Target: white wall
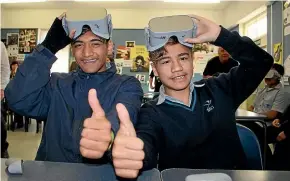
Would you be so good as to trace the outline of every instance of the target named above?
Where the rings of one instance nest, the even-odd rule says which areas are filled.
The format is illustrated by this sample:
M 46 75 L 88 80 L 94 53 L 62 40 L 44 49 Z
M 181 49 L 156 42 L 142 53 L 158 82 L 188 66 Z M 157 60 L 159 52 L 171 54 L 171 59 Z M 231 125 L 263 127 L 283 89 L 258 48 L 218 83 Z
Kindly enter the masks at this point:
M 251 1 L 247 0 L 249 1 L 239 1 L 231 2 L 223 12 L 224 12 L 223 17 L 224 17 L 223 22 L 224 27 L 228 27 L 227 28 L 233 25 L 237 24 L 242 20 L 249 15 L 254 11 L 260 8 L 267 3 L 264 1 Z M 253 17 L 254 15 L 254 14 L 252 15 Z
M 108 13 L 112 14 L 113 24 L 114 28 L 133 29 L 142 29 L 147 25 L 150 18 L 160 16 L 178 14 L 190 14 L 194 13 L 200 16 L 203 16 L 212 20 L 219 24 L 223 23 L 221 11 L 208 10 L 176 9 L 164 9 L 160 10 L 154 9 L 149 10 L 145 9 L 108 9 Z M 59 16 L 65 10 L 61 9 L 3 9 L 1 17 L 2 19 L 2 28 L 41 28 L 45 29 L 49 28 L 51 24 L 55 17 Z M 95 9 L 78 9 L 79 14 L 85 17 L 93 17 Z

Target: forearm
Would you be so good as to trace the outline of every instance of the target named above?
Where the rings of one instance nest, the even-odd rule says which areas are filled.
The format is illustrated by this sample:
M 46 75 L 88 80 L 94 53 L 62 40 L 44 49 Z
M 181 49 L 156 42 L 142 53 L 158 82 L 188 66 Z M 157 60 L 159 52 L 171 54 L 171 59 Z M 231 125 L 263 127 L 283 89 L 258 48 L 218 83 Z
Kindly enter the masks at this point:
M 224 90 L 229 90 L 230 86 L 230 92 L 234 102 L 235 106 L 237 107 L 245 100 L 251 95 L 261 82 L 270 69 L 273 63 L 273 57 L 256 45 L 250 38 L 246 37 L 241 37 L 236 33 L 232 33 L 222 27 L 221 33 L 214 44 L 222 47 L 228 51 L 235 60 L 239 61 L 240 65 L 238 67 L 232 68 L 229 74 L 223 74 L 218 78 L 222 82 Z
M 5 90 L 5 96 L 9 105 L 11 109 L 24 115 L 31 114 L 34 116 L 37 116 L 37 112 L 42 112 L 39 110 L 41 106 L 42 111 L 47 108 L 47 105 L 50 99 L 49 93 L 51 88 L 49 83 L 50 79 L 50 69 L 53 63 L 57 58 L 46 49 L 37 49 L 31 54 L 26 57 L 25 60 L 18 70 L 15 77 L 10 81 Z

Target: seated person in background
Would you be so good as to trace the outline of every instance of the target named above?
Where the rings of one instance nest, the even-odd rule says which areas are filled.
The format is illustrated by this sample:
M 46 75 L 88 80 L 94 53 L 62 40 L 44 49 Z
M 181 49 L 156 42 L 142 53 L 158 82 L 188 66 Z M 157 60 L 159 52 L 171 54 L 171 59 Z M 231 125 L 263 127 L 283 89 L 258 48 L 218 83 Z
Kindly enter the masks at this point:
M 95 29 L 87 25 L 83 26 L 81 22 L 75 23 L 81 27 L 76 27 L 79 31 L 71 29 L 68 37 L 62 25 L 62 18 L 66 17 L 64 14 L 55 19 L 45 39 L 31 54 L 26 57 L 24 62 L 19 68 L 14 78 L 5 89 L 5 93 L 9 107 L 16 112 L 37 119 L 47 121 L 40 145 L 37 153 L 36 160 L 61 162 L 88 163 L 95 163 L 100 164 L 110 162 L 110 154 L 106 152 L 111 142 L 112 134 L 115 134 L 119 128 L 119 122 L 115 106 L 118 103 L 123 103 L 128 110 L 131 120 L 135 123 L 137 118 L 137 114 L 140 108 L 143 92 L 140 83 L 136 78 L 128 76 L 116 74 L 116 68 L 114 63 L 105 64 L 110 44 L 108 42 L 111 37 L 110 23 L 108 14 L 101 22 L 106 25 L 101 28 Z M 58 51 L 67 46 L 70 42 L 72 47 L 72 52 L 80 68 L 75 71 L 68 73 L 49 73 L 53 64 L 57 59 L 55 55 Z M 102 105 L 103 110 L 94 108 L 97 103 Z M 97 150 L 92 154 L 88 151 L 93 149 Z
M 212 77 L 213 76 L 217 76 L 221 73 L 228 73 L 231 69 L 232 68 L 239 65 L 239 63 L 235 60 L 231 58 L 229 53 L 224 49 L 221 47 L 219 47 L 218 52 L 218 56 L 214 57 L 208 61 L 208 62 L 203 73 L 203 77 L 206 78 Z
M 160 88 L 162 84 L 162 83 L 159 78 L 158 76 L 155 76 L 153 70 L 152 70 L 150 74 L 150 80 L 149 78 L 150 88 L 155 90 L 153 91 L 155 92 L 159 92 Z M 154 80 L 154 84 L 153 86 L 153 82 Z
M 290 170 L 290 118 L 290 105 L 289 105 L 282 116 L 281 115 L 280 119 L 276 119 L 272 122 L 272 126 L 268 128 L 267 132 L 268 140 L 269 142 L 273 142 L 277 144 L 275 144 L 275 149 L 272 160 L 270 169 L 279 170 Z
M 268 120 L 272 120 L 276 118 L 278 114 L 282 114 L 286 108 L 288 103 L 286 94 L 284 88 L 281 83 L 280 81 L 284 74 L 284 68 L 283 66 L 278 64 L 274 64 L 271 69 L 267 74 L 265 77 L 265 80 L 266 86 L 261 90 L 257 93 L 254 103 L 250 108 L 251 109 L 249 110 L 257 113 L 266 115 Z
M 270 69 L 273 63 L 273 57 L 260 48 L 249 37 L 240 37 L 238 33 L 233 33 L 205 18 L 193 16 L 197 21 L 197 36 L 181 38 L 185 35 L 180 30 L 172 31 L 172 24 L 177 26 L 177 22 L 157 23 L 151 23 L 170 26 L 170 35 L 163 32 L 161 36 L 168 37 L 160 41 L 159 37 L 155 39 L 158 35 L 149 31 L 146 43 L 153 69 L 155 75 L 160 77 L 162 84 L 158 100 L 149 101 L 142 106 L 136 127 L 129 125 L 130 121 L 124 110 L 120 119 L 123 133 L 116 136 L 113 147 L 113 162 L 117 175 L 124 177 L 137 177 L 139 170 L 155 169 L 158 165 L 160 170 L 172 168 L 213 169 L 248 169 L 246 158 L 237 131 L 235 119 L 235 113 L 240 104 L 255 90 Z M 193 63 L 192 44 L 197 43 L 203 43 L 210 42 L 225 49 L 236 59 L 240 62 L 240 66 L 235 67 L 228 73 L 214 78 L 204 79 L 198 82 L 193 82 Z M 190 20 L 179 20 L 178 22 L 194 21 L 189 16 Z M 161 17 L 162 21 L 167 18 Z

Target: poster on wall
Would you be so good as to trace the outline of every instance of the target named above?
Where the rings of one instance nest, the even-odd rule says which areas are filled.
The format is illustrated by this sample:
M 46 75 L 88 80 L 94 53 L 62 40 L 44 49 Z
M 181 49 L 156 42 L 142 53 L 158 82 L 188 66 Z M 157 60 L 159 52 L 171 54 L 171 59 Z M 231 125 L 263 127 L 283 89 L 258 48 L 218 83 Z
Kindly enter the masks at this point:
M 14 61 L 17 61 L 18 52 L 18 48 L 19 34 L 17 33 L 7 33 L 7 38 L 6 42 L 7 46 L 7 50 L 9 61 L 10 63 Z
M 283 16 L 284 32 L 284 36 L 290 35 L 290 5 L 289 1 L 288 1 L 284 3 L 283 12 Z
M 126 41 L 125 43 L 127 48 L 131 48 L 135 47 L 135 41 Z
M 19 54 L 27 54 L 31 53 L 36 46 L 37 42 L 37 29 L 20 29 L 19 32 Z
M 130 60 L 130 48 L 128 48 L 125 46 L 120 45 L 120 46 L 117 47 L 116 59 Z
M 124 65 L 124 60 L 122 59 L 116 59 L 115 62 L 117 73 L 118 74 L 122 74 L 122 70 Z
M 284 64 L 285 72 L 285 76 L 286 76 L 290 77 L 290 55 L 287 55 L 289 56 L 285 59 Z
M 282 43 L 276 43 L 278 44 L 274 44 L 274 57 L 273 55 L 274 59 L 274 63 L 276 63 L 282 65 L 282 61 L 283 51 Z
M 130 52 L 130 56 L 133 62 L 130 70 L 132 72 L 149 72 L 149 54 L 146 48 L 146 46 L 140 45 L 135 45 L 135 47 L 131 48 Z

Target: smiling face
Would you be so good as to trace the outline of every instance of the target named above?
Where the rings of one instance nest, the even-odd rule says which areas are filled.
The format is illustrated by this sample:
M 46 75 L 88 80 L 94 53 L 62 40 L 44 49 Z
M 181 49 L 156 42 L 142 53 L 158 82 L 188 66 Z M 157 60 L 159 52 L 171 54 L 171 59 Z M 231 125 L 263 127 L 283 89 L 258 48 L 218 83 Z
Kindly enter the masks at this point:
M 97 36 L 90 31 L 87 31 L 87 32 L 80 36 L 77 40 L 73 42 L 72 47 L 72 52 L 79 66 L 84 72 L 88 73 L 92 73 L 101 72 L 106 70 L 106 61 L 108 53 L 108 50 L 110 50 L 112 45 L 108 44 L 107 44 L 105 40 Z
M 165 45 L 162 55 L 155 57 L 150 57 L 153 62 L 152 66 L 155 76 L 158 76 L 164 86 L 165 90 L 167 94 L 173 91 L 180 91 L 184 90 L 188 88 L 193 74 L 193 59 L 191 49 L 179 43 L 170 43 L 170 42 Z

